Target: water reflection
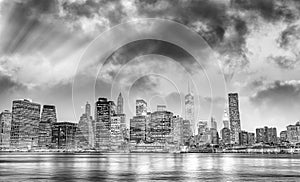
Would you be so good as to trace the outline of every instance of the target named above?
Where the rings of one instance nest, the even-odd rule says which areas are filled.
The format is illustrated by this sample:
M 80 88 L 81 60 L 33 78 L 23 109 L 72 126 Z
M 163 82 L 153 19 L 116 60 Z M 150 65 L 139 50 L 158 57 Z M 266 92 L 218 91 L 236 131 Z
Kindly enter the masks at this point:
M 0 181 L 32 181 L 36 180 L 57 181 L 144 181 L 155 181 L 159 180 L 172 181 L 197 181 L 201 180 L 210 181 L 265 181 L 284 180 L 297 181 L 300 177 L 299 171 L 300 167 L 300 156 L 288 156 L 234 154 L 138 154 L 110 154 L 106 155 L 88 154 L 35 154 L 25 153 L 19 154 L 5 153 L 1 153 L 0 158 Z

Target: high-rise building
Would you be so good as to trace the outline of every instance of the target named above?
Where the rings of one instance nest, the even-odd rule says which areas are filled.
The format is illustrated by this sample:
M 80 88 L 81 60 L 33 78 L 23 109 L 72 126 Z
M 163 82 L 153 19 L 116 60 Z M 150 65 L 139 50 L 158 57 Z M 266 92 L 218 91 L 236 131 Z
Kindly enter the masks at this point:
M 157 105 L 157 111 L 166 111 L 166 105 Z
M 76 137 L 77 124 L 70 122 L 57 122 L 53 124 L 52 137 L 52 142 L 53 148 L 60 149 L 65 149 L 70 150 L 75 149 L 76 144 L 75 135 Z
M 259 143 L 261 143 L 259 142 L 273 144 L 277 143 L 277 132 L 276 128 L 269 128 L 266 126 L 263 128 L 257 128 L 256 131 L 256 142 Z
M 191 126 L 190 120 L 183 120 L 183 126 L 182 124 L 183 130 L 183 144 L 185 145 L 189 143 L 189 139 L 190 139 L 192 135 Z
M 287 142 L 288 141 L 287 138 L 287 131 L 285 130 L 283 131 L 281 131 L 280 134 L 280 142 Z
M 52 120 L 44 120 L 39 123 L 39 132 L 38 136 L 39 136 L 38 140 L 38 144 L 40 148 L 44 148 L 45 149 L 50 148 L 52 145 L 52 125 L 55 124 L 50 121 Z
M 240 145 L 244 146 L 248 144 L 248 132 L 244 131 L 241 131 L 239 134 L 239 145 Z
M 123 136 L 121 125 L 122 116 L 116 115 L 112 116 L 111 117 L 111 149 L 117 151 L 122 148 L 121 147 L 123 142 L 124 141 Z
M 300 122 L 298 122 L 294 125 L 291 125 L 287 126 L 287 142 L 288 140 L 291 144 L 295 144 L 300 142 Z
M 211 128 L 217 130 L 217 123 L 214 117 L 211 117 Z
M 11 139 L 10 143 L 12 148 L 25 148 L 30 149 L 33 147 L 37 147 L 38 145 L 38 136 L 40 117 L 40 104 L 34 103 L 26 99 L 22 100 L 17 100 L 13 101 L 12 112 L 11 134 Z
M 146 101 L 142 100 L 144 99 L 139 99 L 137 100 L 136 101 L 136 116 L 146 116 L 147 114 L 147 105 Z
M 211 143 L 211 136 L 212 136 L 208 126 L 208 121 L 206 120 L 202 120 L 198 122 L 198 128 L 197 143 L 200 145 L 205 145 L 209 143 Z
M 11 127 L 12 115 L 10 111 L 6 110 L 4 110 L 0 115 L 0 148 L 5 149 L 6 147 L 6 149 L 10 147 L 10 137 Z
M 43 107 L 41 115 L 41 119 L 39 125 L 39 129 L 38 134 L 39 132 L 38 139 L 38 143 L 39 147 L 44 148 L 48 148 L 51 146 L 52 130 L 52 125 L 57 122 L 56 110 L 55 106 L 51 105 L 43 105 Z
M 210 129 L 211 137 L 211 144 L 213 144 L 218 145 L 219 143 L 219 135 L 217 130 L 213 128 Z
M 121 93 L 119 93 L 119 95 L 117 99 L 117 114 L 123 114 L 123 105 L 124 103 L 123 98 Z
M 49 122 L 53 123 L 57 122 L 56 109 L 54 105 L 43 105 L 43 107 L 41 115 L 41 122 L 51 121 Z
M 191 131 L 192 131 L 192 135 L 195 134 L 195 124 L 194 107 L 194 97 L 190 89 L 189 83 L 188 85 L 188 93 L 185 97 L 185 119 L 190 121 Z
M 111 140 L 110 142 L 111 132 L 110 134 L 111 126 L 111 116 L 115 115 L 115 105 L 112 101 L 108 101 L 107 98 L 99 98 L 95 105 L 95 147 L 100 150 L 110 150 L 110 146 Z
M 227 145 L 231 143 L 230 133 L 230 129 L 226 127 L 224 127 L 221 131 L 222 140 L 223 144 Z
M 171 134 L 172 130 L 173 123 L 172 122 L 173 117 L 173 113 L 168 111 L 156 111 L 152 113 L 151 112 L 149 127 L 149 134 L 151 141 L 152 142 L 156 142 L 164 144 L 164 143 L 171 142 L 172 138 Z
M 77 147 L 80 148 L 85 149 L 92 148 L 94 145 L 94 137 L 93 124 L 93 120 L 91 114 L 91 107 L 89 103 L 87 101 L 85 108 L 85 113 L 81 116 L 79 121 L 78 126 L 76 133 L 76 137 Z
M 228 114 L 227 109 L 224 109 L 223 122 L 224 128 L 230 128 L 229 122 L 229 118 Z
M 139 115 L 138 116 L 134 116 L 131 120 L 130 118 L 130 141 L 137 143 L 144 142 L 146 141 L 146 117 L 148 116 Z
M 249 132 L 248 133 L 248 145 L 253 145 L 255 142 L 255 133 Z
M 173 133 L 173 142 L 178 145 L 182 145 L 183 143 L 183 118 L 178 116 L 174 116 L 173 119 L 173 126 L 172 131 L 173 129 L 172 135 Z
M 231 133 L 231 142 L 234 144 L 239 144 L 239 134 L 241 130 L 240 117 L 239 109 L 239 105 L 238 94 L 236 93 L 230 93 L 228 94 L 229 112 L 230 127 Z

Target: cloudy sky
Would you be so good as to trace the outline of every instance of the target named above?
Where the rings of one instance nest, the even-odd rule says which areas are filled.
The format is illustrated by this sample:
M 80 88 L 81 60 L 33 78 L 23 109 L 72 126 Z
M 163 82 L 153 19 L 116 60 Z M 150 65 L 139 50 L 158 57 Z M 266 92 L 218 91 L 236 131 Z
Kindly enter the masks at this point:
M 134 99 L 143 97 L 149 104 L 152 111 L 157 104 L 166 104 L 169 110 L 184 117 L 182 100 L 187 91 L 188 82 L 190 82 L 195 98 L 197 120 L 206 119 L 213 114 L 217 119 L 219 129 L 223 126 L 221 120 L 223 110 L 226 104 L 224 94 L 228 92 L 239 92 L 242 129 L 252 131 L 257 127 L 268 126 L 275 126 L 280 130 L 285 129 L 286 125 L 295 123 L 300 117 L 300 2 L 291 0 L 199 0 L 195 1 L 179 0 L 156 1 L 152 0 L 128 0 L 120 1 L 98 0 L 0 0 L 0 110 L 11 109 L 11 100 L 30 97 L 34 102 L 42 104 L 53 104 L 57 106 L 59 121 L 77 121 L 85 102 L 95 103 L 95 97 L 103 96 L 115 100 L 120 90 L 125 98 L 125 111 L 129 118 L 134 112 Z M 154 28 L 136 25 L 135 29 L 118 29 L 117 34 L 110 34 L 112 28 L 124 23 L 137 21 L 146 18 L 153 18 L 171 20 L 187 27 L 192 32 L 202 37 L 202 41 L 198 42 L 184 34 L 176 37 L 178 31 L 168 24 L 154 26 Z M 135 42 L 131 40 L 134 35 L 152 34 L 153 32 L 164 38 L 158 40 L 137 37 Z M 202 56 L 200 64 L 192 54 L 197 48 Z M 191 53 L 183 46 L 185 41 L 190 41 Z M 126 44 L 117 43 L 120 39 L 125 40 Z M 174 41 L 161 41 L 165 39 L 170 40 L 173 35 Z M 217 61 L 219 68 L 213 67 Z

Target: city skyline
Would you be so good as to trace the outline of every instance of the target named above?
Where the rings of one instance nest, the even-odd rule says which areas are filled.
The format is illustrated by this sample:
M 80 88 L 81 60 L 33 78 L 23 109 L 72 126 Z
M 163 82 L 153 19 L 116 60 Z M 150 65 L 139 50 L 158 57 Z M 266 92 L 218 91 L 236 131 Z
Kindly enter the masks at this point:
M 0 44 L 0 111 L 11 107 L 10 101 L 19 98 L 31 98 L 39 102 L 55 105 L 60 112 L 57 113 L 60 120 L 79 120 L 82 111 L 81 107 L 87 101 L 91 103 L 100 96 L 115 99 L 121 90 L 124 95 L 124 110 L 130 116 L 134 116 L 134 109 L 127 106 L 134 106 L 135 97 L 141 97 L 148 101 L 149 106 L 154 110 L 157 104 L 162 104 L 166 101 L 169 108 L 183 116 L 182 105 L 186 91 L 187 77 L 196 82 L 190 84 L 194 91 L 195 111 L 198 119 L 209 118 L 208 114 L 212 103 L 217 107 L 212 112 L 220 126 L 225 102 L 223 90 L 211 96 L 208 82 L 193 58 L 177 45 L 157 40 L 142 40 L 129 43 L 115 49 L 114 53 L 105 60 L 93 60 L 78 68 L 80 57 L 88 45 L 95 37 L 117 25 L 143 18 L 154 18 L 176 22 L 199 34 L 210 48 L 220 65 L 225 77 L 227 92 L 238 92 L 240 96 L 240 108 L 242 128 L 253 131 L 255 126 L 273 125 L 282 130 L 288 124 L 299 119 L 300 100 L 299 51 L 299 30 L 300 24 L 298 20 L 300 16 L 299 5 L 296 1 L 256 1 L 252 3 L 245 1 L 193 1 L 172 3 L 172 1 L 161 1 L 153 2 L 135 1 L 97 2 L 93 0 L 83 1 L 13 1 L 1 0 L 0 5 L 0 27 L 2 40 Z M 95 83 L 95 75 L 91 75 L 97 67 L 94 63 L 105 62 L 96 81 L 95 97 L 86 85 Z M 208 79 L 217 85 L 223 85 L 223 81 L 214 76 Z M 127 31 L 119 34 L 126 38 L 136 32 Z M 169 29 L 164 37 L 176 33 L 176 29 Z M 202 60 L 203 65 L 210 65 L 214 61 L 209 59 L 208 62 Z M 73 88 L 74 76 L 79 83 L 78 87 Z M 100 53 L 106 47 L 100 47 L 96 50 Z M 72 91 L 77 94 L 74 102 L 72 95 Z M 160 32 L 160 27 L 152 32 Z M 89 61 L 92 57 L 85 57 Z M 116 84 L 122 88 L 115 88 Z M 113 86 L 115 91 L 110 92 Z M 190 41 L 191 45 L 196 42 Z

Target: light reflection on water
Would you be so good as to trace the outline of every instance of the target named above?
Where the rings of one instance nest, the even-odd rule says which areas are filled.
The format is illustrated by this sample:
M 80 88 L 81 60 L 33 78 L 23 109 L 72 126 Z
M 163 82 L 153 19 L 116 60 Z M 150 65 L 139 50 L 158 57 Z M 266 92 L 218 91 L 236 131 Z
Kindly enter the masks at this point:
M 268 155 L 228 154 L 202 154 L 198 153 L 180 154 L 107 154 L 100 155 L 96 154 L 47 154 L 25 153 L 14 154 L 10 153 L 0 153 L 0 181 L 98 181 L 155 181 L 159 180 L 172 181 L 268 181 L 298 181 L 300 178 L 300 156 L 282 155 Z

